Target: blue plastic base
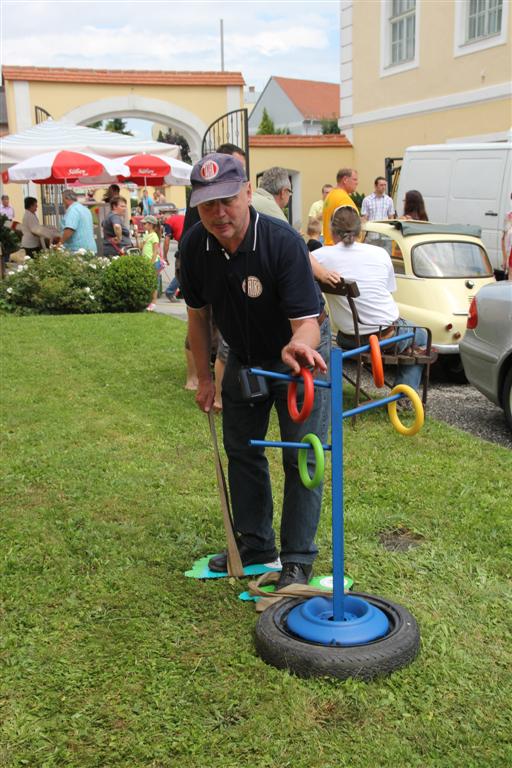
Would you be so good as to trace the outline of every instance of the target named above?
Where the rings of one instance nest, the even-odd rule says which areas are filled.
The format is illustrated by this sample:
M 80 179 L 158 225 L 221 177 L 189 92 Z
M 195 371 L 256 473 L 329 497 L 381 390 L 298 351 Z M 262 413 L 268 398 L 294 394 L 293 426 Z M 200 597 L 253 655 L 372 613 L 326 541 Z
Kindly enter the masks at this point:
M 344 600 L 344 619 L 340 621 L 333 621 L 333 599 L 319 596 L 305 601 L 292 609 L 287 616 L 287 625 L 289 630 L 305 640 L 327 646 L 341 646 L 364 645 L 386 635 L 389 629 L 389 622 L 387 616 L 382 611 L 361 598 L 349 595 L 345 595 Z

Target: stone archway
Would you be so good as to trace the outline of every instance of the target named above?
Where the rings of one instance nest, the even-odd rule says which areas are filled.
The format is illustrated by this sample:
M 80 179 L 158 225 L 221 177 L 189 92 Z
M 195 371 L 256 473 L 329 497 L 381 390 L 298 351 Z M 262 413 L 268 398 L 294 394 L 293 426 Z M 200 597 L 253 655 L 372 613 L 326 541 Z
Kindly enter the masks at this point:
M 107 98 L 84 104 L 62 115 L 62 119 L 66 119 L 78 124 L 85 124 L 114 117 L 130 117 L 148 120 L 169 126 L 186 138 L 190 147 L 191 158 L 195 163 L 201 156 L 201 144 L 207 125 L 193 113 L 173 103 L 157 99 L 152 99 L 134 94 L 126 96 Z

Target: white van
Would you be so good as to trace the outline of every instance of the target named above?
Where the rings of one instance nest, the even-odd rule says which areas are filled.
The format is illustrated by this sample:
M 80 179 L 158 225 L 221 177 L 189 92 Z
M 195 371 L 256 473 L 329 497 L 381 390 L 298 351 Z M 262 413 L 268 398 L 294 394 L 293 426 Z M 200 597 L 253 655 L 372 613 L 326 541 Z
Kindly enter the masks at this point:
M 512 142 L 508 142 L 452 144 L 413 146 L 406 149 L 400 173 L 396 203 L 399 217 L 403 214 L 403 200 L 406 191 L 414 189 L 422 193 L 430 221 L 438 223 L 475 225 L 481 227 L 483 240 L 494 268 L 500 268 L 502 264 L 501 239 L 506 213 L 512 209 L 511 195 L 512 187 Z

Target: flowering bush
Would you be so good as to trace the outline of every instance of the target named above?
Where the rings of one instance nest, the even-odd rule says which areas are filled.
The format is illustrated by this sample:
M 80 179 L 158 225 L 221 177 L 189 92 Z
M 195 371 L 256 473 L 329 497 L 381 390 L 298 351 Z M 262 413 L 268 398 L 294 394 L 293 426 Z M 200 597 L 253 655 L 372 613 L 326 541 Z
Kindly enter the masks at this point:
M 0 310 L 20 314 L 81 314 L 108 311 L 139 311 L 147 307 L 156 284 L 155 270 L 149 262 L 139 256 L 128 256 L 108 258 L 95 255 L 82 249 L 74 253 L 61 249 L 51 248 L 32 257 L 26 256 L 24 262 L 11 267 L 4 280 L 0 282 Z
M 26 256 L 24 262 L 11 268 L 0 286 L 0 296 L 4 309 L 19 314 L 47 314 L 92 313 L 101 311 L 101 274 L 110 261 L 84 250 L 73 253 L 60 249 L 50 249 L 32 257 Z

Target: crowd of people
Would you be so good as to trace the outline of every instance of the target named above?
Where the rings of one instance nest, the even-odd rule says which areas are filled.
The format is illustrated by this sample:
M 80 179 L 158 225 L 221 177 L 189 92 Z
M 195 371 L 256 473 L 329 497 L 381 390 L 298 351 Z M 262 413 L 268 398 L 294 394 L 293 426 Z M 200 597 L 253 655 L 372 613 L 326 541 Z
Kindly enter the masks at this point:
M 101 254 L 109 258 L 118 257 L 132 251 L 140 253 L 154 264 L 156 270 L 159 275 L 169 262 L 171 252 L 170 244 L 173 239 L 178 244 L 183 228 L 184 216 L 173 203 L 168 203 L 161 191 L 156 191 L 153 200 L 145 188 L 138 206 L 141 212 L 148 211 L 141 220 L 141 233 L 132 216 L 130 201 L 121 195 L 119 184 L 112 183 L 101 198 L 105 211 L 100 228 Z M 47 247 L 60 246 L 71 252 L 83 250 L 96 254 L 98 250 L 95 225 L 91 211 L 98 204 L 93 189 L 86 190 L 85 199 L 74 189 L 63 189 L 62 194 L 63 214 L 60 228 L 41 224 L 38 215 L 38 199 L 31 196 L 24 197 L 24 214 L 18 226 L 21 236 L 20 246 L 31 259 Z M 4 194 L 1 198 L 0 213 L 11 223 L 15 223 L 15 212 L 8 195 Z M 166 295 L 171 299 L 180 287 L 175 277 L 169 285 Z M 156 291 L 146 310 L 151 311 L 155 309 Z M 5 265 L 9 261 L 10 253 L 1 254 Z

